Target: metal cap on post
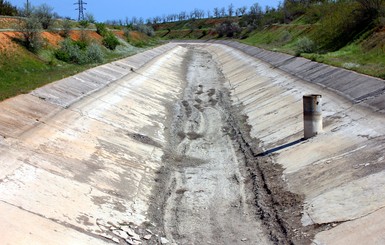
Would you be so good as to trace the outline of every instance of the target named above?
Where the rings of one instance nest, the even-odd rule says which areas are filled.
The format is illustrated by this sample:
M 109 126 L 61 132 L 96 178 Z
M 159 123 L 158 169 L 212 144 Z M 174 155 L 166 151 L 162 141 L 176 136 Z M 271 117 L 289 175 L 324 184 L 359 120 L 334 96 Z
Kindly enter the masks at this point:
M 311 94 L 313 95 L 304 95 L 303 98 L 303 103 L 304 125 L 304 139 L 307 139 L 312 137 L 318 134 L 322 131 L 323 128 L 322 123 L 322 112 L 321 103 L 322 95 L 317 95 Z

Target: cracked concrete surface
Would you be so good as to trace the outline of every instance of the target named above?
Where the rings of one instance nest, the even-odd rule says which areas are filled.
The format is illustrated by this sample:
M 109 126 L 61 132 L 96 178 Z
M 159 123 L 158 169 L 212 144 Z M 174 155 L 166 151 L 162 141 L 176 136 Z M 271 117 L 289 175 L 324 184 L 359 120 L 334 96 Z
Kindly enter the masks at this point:
M 384 244 L 385 240 L 383 223 L 385 202 L 385 130 L 383 81 L 289 56 L 228 42 L 206 43 L 169 43 L 135 56 L 98 67 L 0 103 L 0 215 L 0 234 L 5 244 L 106 244 L 117 241 L 110 233 L 117 225 L 129 226 L 141 235 L 143 244 L 157 244 L 165 233 L 170 241 L 198 244 L 208 242 L 226 244 L 269 243 L 269 231 L 259 219 L 262 212 L 253 210 L 254 194 L 250 185 L 252 178 L 248 174 L 252 167 L 246 166 L 244 158 L 236 148 L 237 138 L 247 135 L 232 135 L 225 119 L 229 110 L 220 101 L 221 93 L 230 96 L 227 100 L 239 115 L 247 116 L 250 132 L 236 132 L 250 134 L 252 151 L 256 153 L 270 152 L 262 158 L 254 154 L 255 160 L 265 162 L 260 167 L 268 188 L 271 183 L 282 181 L 281 192 L 293 193 L 303 199 L 303 204 L 294 204 L 299 210 L 299 216 L 285 214 L 285 208 L 270 207 L 280 218 L 288 240 L 299 237 L 294 243 L 335 244 Z M 314 138 L 302 142 L 302 95 L 309 93 L 323 94 L 324 132 Z M 146 229 L 158 232 L 148 241 L 144 239 Z M 161 172 L 170 164 L 174 164 L 163 182 Z M 159 202 L 155 190 L 164 192 L 165 199 Z M 240 224 L 237 229 L 225 224 L 227 220 Z M 159 220 L 153 218 L 157 211 L 166 216 Z M 278 166 L 282 170 L 269 175 Z M 251 214 L 242 217 L 241 212 Z

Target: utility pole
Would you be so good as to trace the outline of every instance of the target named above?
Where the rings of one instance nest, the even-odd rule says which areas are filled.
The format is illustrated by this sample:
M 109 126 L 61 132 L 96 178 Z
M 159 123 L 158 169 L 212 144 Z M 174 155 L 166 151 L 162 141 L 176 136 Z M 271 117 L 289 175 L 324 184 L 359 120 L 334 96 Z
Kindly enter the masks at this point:
M 86 3 L 82 0 L 78 0 L 78 2 L 74 3 L 74 5 L 78 5 L 78 8 L 75 9 L 79 11 L 78 20 L 79 21 L 85 20 L 84 19 L 84 10 L 86 10 L 86 8 L 82 5 L 86 5 L 88 3 Z
M 26 3 L 26 14 L 29 18 L 30 14 L 30 9 L 29 0 L 27 0 Z

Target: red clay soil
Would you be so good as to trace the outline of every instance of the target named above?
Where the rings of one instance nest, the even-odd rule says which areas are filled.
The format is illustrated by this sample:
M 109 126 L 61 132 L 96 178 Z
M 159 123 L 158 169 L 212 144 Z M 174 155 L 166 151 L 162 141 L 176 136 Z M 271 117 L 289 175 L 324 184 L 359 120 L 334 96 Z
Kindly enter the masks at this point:
M 113 33 L 117 36 L 122 39 L 125 39 L 124 33 L 125 32 L 121 30 L 117 31 L 119 30 L 114 30 Z
M 53 47 L 58 47 L 59 44 L 63 39 L 64 38 L 57 33 L 47 32 L 43 32 L 42 35 L 43 39 L 50 45 L 55 46 Z
M 5 54 L 10 54 L 14 52 L 20 47 L 18 43 L 14 40 L 12 40 L 16 38 L 21 39 L 22 37 L 21 33 L 17 32 L 0 32 L 0 53 Z M 42 37 L 47 44 L 54 47 L 58 47 L 61 41 L 64 39 L 59 33 L 55 32 L 42 32 Z M 93 31 L 86 31 L 86 33 L 87 37 L 93 41 L 95 41 L 101 43 L 102 37 L 95 32 Z M 79 40 L 81 35 L 81 31 L 71 31 L 70 37 L 74 40 Z M 4 18 L 0 19 L 3 20 Z
M 13 52 L 18 48 L 18 44 L 12 40 L 14 39 L 12 38 L 20 38 L 20 33 L 12 32 L 1 32 L 0 35 L 0 52 L 4 54 L 8 54 Z
M 92 40 L 96 41 L 100 43 L 102 43 L 101 42 L 103 38 L 98 34 L 94 31 L 83 31 L 87 34 L 85 35 Z M 80 40 L 82 31 L 71 31 L 70 34 L 71 39 L 76 40 Z
M 131 31 L 129 32 L 130 38 L 133 41 L 142 41 L 147 39 L 147 36 L 145 34 L 135 31 Z

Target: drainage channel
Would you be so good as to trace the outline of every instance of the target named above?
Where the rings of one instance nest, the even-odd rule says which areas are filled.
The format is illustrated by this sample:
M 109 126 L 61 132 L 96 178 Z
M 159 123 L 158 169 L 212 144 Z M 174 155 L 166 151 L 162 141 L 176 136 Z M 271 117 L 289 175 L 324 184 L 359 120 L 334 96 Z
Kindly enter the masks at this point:
M 163 168 L 160 173 L 163 184 L 158 188 L 163 189 L 163 224 L 167 238 L 178 244 L 271 244 L 277 241 L 283 244 L 288 243 L 281 230 L 275 231 L 268 231 L 263 224 L 259 208 L 256 208 L 256 197 L 254 190 L 253 176 L 246 165 L 250 158 L 256 158 L 252 155 L 245 155 L 244 142 L 240 142 L 241 133 L 238 123 L 245 118 L 238 118 L 231 106 L 228 92 L 224 86 L 225 78 L 209 53 L 199 46 L 190 46 L 183 65 L 185 73 L 184 93 L 179 100 L 169 107 L 170 125 L 166 131 L 168 145 L 163 156 Z M 276 230 L 277 226 L 268 227 Z

